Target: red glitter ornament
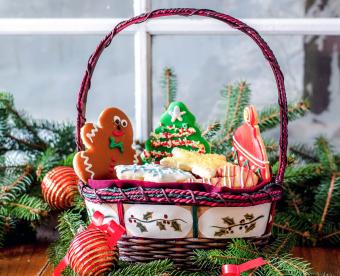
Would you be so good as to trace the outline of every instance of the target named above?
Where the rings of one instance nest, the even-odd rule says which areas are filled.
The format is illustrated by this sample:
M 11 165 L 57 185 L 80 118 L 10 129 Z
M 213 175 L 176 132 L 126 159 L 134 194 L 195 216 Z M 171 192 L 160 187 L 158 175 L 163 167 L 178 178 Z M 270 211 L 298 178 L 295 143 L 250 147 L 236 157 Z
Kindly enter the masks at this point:
M 53 209 L 61 210 L 66 209 L 72 206 L 75 196 L 78 192 L 78 188 L 77 186 L 79 179 L 75 173 L 72 167 L 60 166 L 53 169 L 46 174 L 42 181 L 41 186 L 43 196 L 45 200 L 49 205 Z

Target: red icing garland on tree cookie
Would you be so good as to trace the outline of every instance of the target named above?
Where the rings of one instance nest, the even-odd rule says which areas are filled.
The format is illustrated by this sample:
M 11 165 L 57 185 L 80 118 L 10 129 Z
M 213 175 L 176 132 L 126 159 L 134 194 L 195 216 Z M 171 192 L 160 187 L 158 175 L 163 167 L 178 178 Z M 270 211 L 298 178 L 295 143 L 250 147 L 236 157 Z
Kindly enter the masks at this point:
M 191 151 L 195 151 L 201 153 L 210 153 L 210 145 L 202 136 L 200 130 L 196 124 L 196 120 L 194 116 L 182 102 L 172 102 L 166 112 L 162 116 L 160 120 L 160 125 L 156 128 L 154 132 L 150 134 L 150 138 L 146 142 L 145 149 L 142 156 L 143 161 L 148 163 L 155 162 L 159 162 L 162 158 L 171 156 L 172 149 L 178 147 Z

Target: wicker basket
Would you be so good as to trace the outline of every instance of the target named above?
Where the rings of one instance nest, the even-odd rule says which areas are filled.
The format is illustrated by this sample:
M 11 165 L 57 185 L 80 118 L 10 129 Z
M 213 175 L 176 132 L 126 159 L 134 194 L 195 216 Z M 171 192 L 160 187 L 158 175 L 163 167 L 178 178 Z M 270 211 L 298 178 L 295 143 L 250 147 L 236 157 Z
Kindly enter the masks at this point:
M 288 135 L 287 130 L 287 106 L 283 76 L 274 54 L 266 43 L 256 31 L 244 23 L 228 15 L 209 10 L 185 9 L 164 9 L 150 12 L 119 23 L 100 43 L 90 58 L 80 89 L 78 97 L 77 137 L 76 138 L 78 150 L 82 150 L 83 146 L 80 137 L 80 129 L 85 124 L 86 101 L 91 82 L 91 78 L 98 60 L 104 49 L 109 46 L 112 40 L 117 34 L 130 25 L 141 23 L 149 19 L 161 17 L 178 15 L 185 16 L 202 16 L 216 19 L 248 35 L 259 46 L 270 65 L 276 80 L 278 92 L 278 101 L 280 108 L 280 156 L 278 173 L 271 183 L 263 184 L 251 189 L 244 189 L 232 190 L 226 187 L 217 188 L 207 184 L 169 183 L 154 183 L 141 181 L 123 180 L 107 180 L 101 181 L 91 180 L 87 183 L 80 183 L 80 190 L 85 200 L 90 215 L 96 210 L 102 211 L 107 219 L 112 218 L 127 228 L 127 235 L 123 237 L 119 243 L 120 257 L 125 260 L 141 262 L 167 258 L 172 260 L 179 266 L 188 266 L 194 249 L 203 249 L 224 248 L 231 238 L 240 237 L 247 238 L 258 244 L 266 244 L 270 237 L 276 202 L 282 195 L 282 183 L 287 160 L 286 156 Z M 89 186 L 101 187 L 94 189 Z

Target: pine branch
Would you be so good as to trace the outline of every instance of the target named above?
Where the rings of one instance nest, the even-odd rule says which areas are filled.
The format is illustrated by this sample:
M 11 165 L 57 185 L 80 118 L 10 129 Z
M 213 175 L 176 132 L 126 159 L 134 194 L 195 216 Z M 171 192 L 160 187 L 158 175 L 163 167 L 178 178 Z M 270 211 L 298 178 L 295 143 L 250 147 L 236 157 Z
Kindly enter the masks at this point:
M 53 267 L 57 266 L 60 261 L 64 258 L 68 250 L 70 244 L 70 240 L 69 242 L 58 240 L 57 241 L 51 244 L 48 249 L 47 252 L 49 262 L 51 263 Z
M 27 187 L 31 185 L 32 181 L 31 170 L 32 172 L 32 167 L 28 165 L 29 166 L 26 166 L 24 171 L 18 176 L 17 175 L 13 175 L 9 177 L 4 177 L 1 179 L 0 190 L 0 205 L 12 200 L 16 198 L 27 189 Z
M 233 89 L 232 85 L 227 85 L 224 94 L 221 95 L 225 97 L 227 101 L 225 115 L 225 126 L 224 124 L 225 129 L 228 129 L 228 125 L 230 114 L 229 116 L 230 110 L 230 104 L 229 104 L 233 90 Z M 221 92 L 223 93 L 223 91 Z
M 68 155 L 72 153 L 74 153 L 76 146 L 74 136 L 75 138 L 75 129 L 74 125 L 66 124 L 64 124 L 54 130 L 54 134 L 53 138 L 49 140 L 50 147 L 53 149 L 60 158 L 64 158 Z
M 64 158 L 61 165 L 71 167 L 73 167 L 73 160 L 76 153 L 74 152 L 71 153 Z
M 19 113 L 14 107 L 13 105 L 8 105 L 7 108 L 10 113 L 15 117 L 15 119 L 19 121 L 23 127 L 27 129 L 33 136 L 38 142 L 38 143 L 41 147 L 41 149 L 45 149 L 47 148 L 47 144 L 40 138 L 37 132 L 27 121 L 24 117 L 24 116 Z
M 64 212 L 60 215 L 58 220 L 59 224 L 57 227 L 61 241 L 66 242 L 70 242 L 78 232 L 78 231 L 86 226 L 79 212 L 74 212 L 73 210 L 69 210 Z
M 15 141 L 19 144 L 21 144 L 30 148 L 34 150 L 44 150 L 47 148 L 42 144 L 40 144 L 32 143 L 26 140 L 22 139 L 16 137 L 11 134 L 8 134 L 7 137 Z
M 320 241 L 326 240 L 331 238 L 335 236 L 339 236 L 340 239 L 340 230 L 336 231 L 335 231 L 328 234 L 320 237 Z
M 86 205 L 84 200 L 82 196 L 80 194 L 76 194 L 74 200 L 73 205 L 73 209 L 80 212 L 86 209 Z
M 295 245 L 296 243 L 296 238 L 295 234 L 291 233 L 287 233 L 289 234 L 279 234 L 272 243 L 271 243 L 263 248 L 263 251 L 268 255 L 275 256 L 279 256 L 283 254 L 289 253 Z
M 260 131 L 262 132 L 266 130 L 274 128 L 278 126 L 280 122 L 280 110 L 278 106 L 270 106 L 261 111 L 259 115 L 259 123 Z M 310 108 L 308 102 L 304 101 L 305 102 L 299 102 L 295 104 L 289 104 L 288 107 L 288 120 L 291 121 L 304 116 L 309 109 Z
M 49 171 L 56 166 L 60 162 L 59 157 L 53 149 L 50 148 L 48 149 L 37 157 L 36 166 L 36 175 L 38 180 L 41 181 L 47 172 Z
M 18 202 L 9 202 L 7 205 L 12 208 L 11 209 L 11 216 L 28 221 L 32 221 L 42 219 L 40 218 L 48 215 L 48 205 L 41 199 L 34 197 L 33 197 L 26 194 L 24 195 L 23 195 L 19 198 Z
M 173 71 L 173 69 L 167 67 L 164 69 L 162 82 L 161 82 L 164 93 L 166 99 L 165 106 L 165 110 L 168 108 L 171 102 L 175 101 L 177 90 L 177 81 L 176 76 Z
M 296 193 L 288 186 L 290 185 L 284 185 L 284 186 L 288 192 L 289 198 L 291 201 L 297 215 L 300 215 L 301 213 L 299 205 L 301 204 L 301 200 Z
M 202 132 L 202 136 L 206 139 L 210 140 L 214 138 L 218 133 L 221 129 L 221 124 L 218 122 L 214 122 L 210 124 L 209 124 L 206 129 Z
M 323 227 L 322 233 L 318 233 L 318 245 L 322 245 L 336 247 L 340 244 L 340 225 L 339 223 L 334 221 L 332 222 L 326 221 Z
M 340 176 L 340 174 L 338 175 L 334 173 L 333 172 L 331 179 L 328 192 L 327 194 L 327 198 L 326 199 L 325 204 L 320 221 L 319 225 L 318 226 L 318 231 L 321 232 L 327 215 L 329 207 L 331 202 L 332 196 L 334 189 L 336 177 Z
M 328 177 L 324 177 L 321 181 L 320 185 L 316 191 L 314 207 L 312 210 L 318 218 L 318 225 L 317 229 L 320 236 L 323 229 L 324 224 L 327 222 L 333 223 L 339 220 L 340 216 L 340 173 L 334 173 Z
M 10 230 L 14 229 L 14 225 L 15 226 L 13 218 L 11 218 L 9 210 L 9 208 L 2 206 L 0 206 L 0 248 L 4 246 L 4 242 L 6 241 L 6 235 Z
M 225 141 L 229 141 L 233 133 L 238 126 L 242 123 L 243 119 L 243 112 L 245 107 L 249 104 L 250 96 L 250 90 L 248 84 L 245 82 L 240 82 L 239 84 L 233 87 L 231 86 L 227 86 L 226 90 L 222 91 L 221 95 L 226 99 L 226 105 L 227 105 L 226 109 L 225 122 L 224 124 L 225 128 L 225 137 L 222 139 Z
M 85 228 L 86 226 L 82 218 L 81 212 L 78 210 L 72 209 L 63 212 L 59 217 L 58 221 L 59 223 L 57 227 L 59 234 L 59 238 L 56 242 L 52 243 L 48 249 L 48 258 L 50 263 L 55 267 L 66 254 L 68 250 L 70 244 L 74 237 L 78 232 L 80 230 Z M 63 275 L 75 275 L 72 270 L 68 267 L 63 273 Z
M 314 149 L 311 148 L 303 144 L 296 144 L 294 145 L 290 145 L 289 148 L 290 152 L 291 152 L 300 157 L 304 160 L 311 162 L 318 162 L 319 160 L 319 159 L 315 153 Z
M 318 163 L 311 163 L 307 164 L 296 166 L 287 167 L 285 173 L 285 181 L 286 185 L 293 186 L 298 186 L 303 187 L 307 182 L 309 183 L 314 180 L 319 179 L 323 176 L 325 176 L 327 172 L 326 172 L 325 168 Z
M 169 273 L 174 271 L 175 269 L 172 263 L 168 260 L 156 260 L 158 261 L 153 261 L 148 263 L 142 264 L 130 264 L 120 269 L 114 271 L 108 274 L 110 276 L 124 276 L 124 275 L 128 276 L 132 275 L 136 276 L 153 275 L 169 275 Z
M 309 263 L 299 258 L 295 258 L 291 257 L 292 256 L 288 254 L 286 255 L 280 256 L 280 258 L 272 258 L 267 262 L 270 264 L 277 269 L 277 270 L 279 274 L 277 275 L 304 275 L 302 276 L 310 275 L 311 267 Z M 270 273 L 271 272 L 265 270 L 265 275 L 269 275 L 266 273 Z
M 306 239 L 310 239 L 311 236 L 309 232 L 308 231 L 302 232 L 294 229 L 288 226 L 289 224 L 287 221 L 285 225 L 283 225 L 279 224 L 274 222 L 273 225 L 273 226 L 283 230 L 287 232 L 289 232 L 300 236 Z
M 271 153 L 272 152 L 277 153 L 277 152 L 279 148 L 279 146 L 277 142 L 273 139 L 263 139 L 264 141 L 265 146 L 267 151 L 267 153 Z
M 336 172 L 337 171 L 337 167 L 335 159 L 335 157 L 332 151 L 332 147 L 329 143 L 324 137 L 321 136 L 316 139 L 315 146 L 315 148 L 321 163 L 324 167 L 332 172 Z
M 266 260 L 267 264 L 256 269 L 249 273 L 252 275 L 309 275 L 311 268 L 309 263 L 301 260 L 301 259 L 292 257 L 288 254 L 281 254 L 282 250 L 289 242 L 285 239 L 281 239 L 279 245 L 275 250 L 270 251 L 260 250 L 249 242 L 242 239 L 237 239 L 231 241 L 226 250 L 209 250 L 207 251 L 199 250 L 195 252 L 194 261 L 196 262 L 193 264 L 209 275 L 219 275 L 222 265 L 227 264 L 240 264 L 253 259 L 260 257 L 264 258 Z

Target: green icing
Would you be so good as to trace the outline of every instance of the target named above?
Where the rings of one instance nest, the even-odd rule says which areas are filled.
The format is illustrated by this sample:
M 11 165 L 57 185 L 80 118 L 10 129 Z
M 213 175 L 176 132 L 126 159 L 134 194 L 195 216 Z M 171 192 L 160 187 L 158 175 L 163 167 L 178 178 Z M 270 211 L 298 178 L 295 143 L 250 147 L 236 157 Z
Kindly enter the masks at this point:
M 114 137 L 110 136 L 109 139 L 109 148 L 111 149 L 118 148 L 121 153 L 123 153 L 124 149 L 123 151 L 123 143 L 121 142 L 116 143 L 114 139 Z
M 154 131 L 147 140 L 145 146 L 145 150 L 142 155 L 142 160 L 145 162 L 157 162 L 162 158 L 158 157 L 152 156 L 152 152 L 164 152 L 171 153 L 174 147 L 178 147 L 192 151 L 198 151 L 204 153 L 210 153 L 210 145 L 202 136 L 201 132 L 196 123 L 196 118 L 188 109 L 184 103 L 180 102 L 172 102 L 165 113 L 160 117 L 160 125 Z M 185 132 L 185 134 L 178 137 L 166 138 L 168 137 L 159 137 L 160 132 L 165 136 L 169 134 L 181 133 L 179 132 Z M 170 146 L 169 143 L 170 139 L 174 143 L 181 144 L 193 141 L 197 142 L 194 146 L 188 145 Z M 163 142 L 167 144 L 165 145 L 152 146 L 152 143 L 156 143 Z

